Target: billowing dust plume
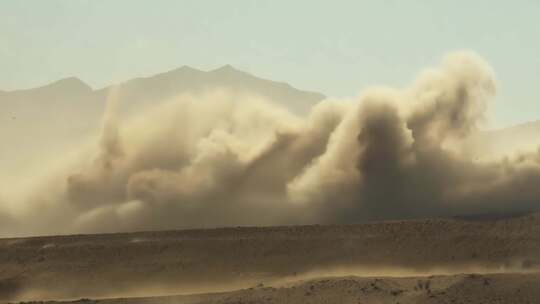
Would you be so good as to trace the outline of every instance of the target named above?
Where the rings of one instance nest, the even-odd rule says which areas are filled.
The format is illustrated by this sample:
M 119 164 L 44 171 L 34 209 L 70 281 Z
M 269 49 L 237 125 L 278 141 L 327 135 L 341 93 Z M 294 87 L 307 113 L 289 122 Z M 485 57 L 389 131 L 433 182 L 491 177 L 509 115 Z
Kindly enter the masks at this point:
M 17 204 L 17 211 L 6 210 L 0 217 L 10 218 L 5 232 L 20 234 L 113 231 L 237 225 L 258 225 L 359 222 L 369 220 L 411 218 L 483 212 L 538 210 L 540 195 L 540 156 L 538 152 L 516 155 L 500 159 L 476 158 L 465 152 L 464 141 L 474 133 L 484 118 L 488 103 L 495 93 L 494 75 L 490 67 L 474 54 L 463 52 L 448 55 L 437 69 L 424 70 L 408 88 L 400 89 L 379 87 L 366 90 L 355 100 L 326 100 L 315 106 L 307 117 L 299 117 L 259 97 L 231 95 L 224 91 L 194 96 L 181 96 L 147 109 L 135 118 L 119 120 L 115 115 L 114 96 L 107 112 L 98 150 L 91 162 L 80 162 L 57 171 Z

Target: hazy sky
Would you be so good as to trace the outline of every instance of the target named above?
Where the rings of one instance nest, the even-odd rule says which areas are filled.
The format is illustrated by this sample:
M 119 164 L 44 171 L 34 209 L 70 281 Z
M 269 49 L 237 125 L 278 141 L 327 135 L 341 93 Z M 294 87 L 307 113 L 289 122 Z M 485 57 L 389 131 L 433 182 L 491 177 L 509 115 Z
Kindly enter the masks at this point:
M 26 88 L 44 84 L 63 77 L 76 76 L 96 88 L 138 76 L 146 76 L 186 65 L 205 70 L 228 64 L 262 77 L 285 81 L 302 89 L 318 91 L 333 96 L 349 96 L 357 94 L 362 88 L 373 84 L 404 85 L 411 81 L 419 69 L 436 63 L 448 51 L 463 49 L 474 50 L 491 63 L 497 73 L 498 83 L 498 97 L 493 108 L 493 125 L 502 126 L 524 121 L 540 119 L 540 55 L 540 1 L 357 1 L 152 1 L 58 0 L 38 1 L 0 0 L 0 90 Z

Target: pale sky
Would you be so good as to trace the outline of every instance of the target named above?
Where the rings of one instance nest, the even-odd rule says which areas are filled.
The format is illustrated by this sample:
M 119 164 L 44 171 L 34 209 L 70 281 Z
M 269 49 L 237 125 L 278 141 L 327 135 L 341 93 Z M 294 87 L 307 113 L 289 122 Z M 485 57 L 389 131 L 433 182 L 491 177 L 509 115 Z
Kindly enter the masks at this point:
M 497 72 L 498 96 L 492 108 L 492 125 L 496 127 L 540 119 L 540 0 L 505 1 L 422 1 L 418 0 L 400 1 L 314 1 L 237 1 L 216 0 L 176 1 L 50 0 L 44 1 L 0 0 L 0 91 L 27 88 L 45 84 L 64 77 L 76 76 L 95 88 L 140 76 L 147 76 L 186 65 L 205 70 L 228 64 L 261 77 L 287 82 L 301 89 L 316 91 L 332 96 L 353 96 L 369 85 L 405 86 L 424 67 L 436 64 L 447 52 L 464 49 L 473 50 L 486 59 Z

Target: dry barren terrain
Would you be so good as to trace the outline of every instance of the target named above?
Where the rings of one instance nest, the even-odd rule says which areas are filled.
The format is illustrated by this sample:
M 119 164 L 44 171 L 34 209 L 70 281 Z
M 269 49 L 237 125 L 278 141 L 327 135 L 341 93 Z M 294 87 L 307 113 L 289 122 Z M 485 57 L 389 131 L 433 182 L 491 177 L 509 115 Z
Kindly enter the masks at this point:
M 537 214 L 502 219 L 486 218 L 438 219 L 331 226 L 255 227 L 89 235 L 80 235 L 0 239 L 0 300 L 5 301 L 100 299 L 104 303 L 374 303 L 537 303 L 540 297 L 540 273 L 540 218 Z M 178 294 L 193 294 L 189 296 L 170 296 Z

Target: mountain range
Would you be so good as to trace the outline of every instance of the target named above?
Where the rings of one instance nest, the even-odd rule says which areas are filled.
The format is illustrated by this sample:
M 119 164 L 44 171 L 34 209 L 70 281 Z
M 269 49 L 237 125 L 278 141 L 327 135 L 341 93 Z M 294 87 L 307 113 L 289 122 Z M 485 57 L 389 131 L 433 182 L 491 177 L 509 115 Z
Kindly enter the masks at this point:
M 225 89 L 229 92 L 243 94 L 251 94 L 271 100 L 300 115 L 307 113 L 312 106 L 326 97 L 321 93 L 299 90 L 283 82 L 277 82 L 260 78 L 236 69 L 228 64 L 215 70 L 203 71 L 186 66 L 153 76 L 133 79 L 99 89 L 94 89 L 76 77 L 62 79 L 44 86 L 30 89 L 10 91 L 0 91 L 0 137 L 2 144 L 0 151 L 0 167 L 5 168 L 0 175 L 12 176 L 21 165 L 38 164 L 44 157 L 62 154 L 68 144 L 83 140 L 100 129 L 107 99 L 113 92 L 121 107 L 121 112 L 130 112 L 142 107 L 186 93 L 195 94 L 214 89 Z M 482 131 L 474 137 L 474 150 L 480 155 L 496 151 L 501 155 L 516 148 L 523 149 L 540 144 L 540 120 L 497 130 Z
M 186 93 L 195 94 L 214 89 L 225 89 L 233 96 L 237 94 L 255 95 L 273 101 L 286 107 L 297 114 L 307 113 L 312 106 L 326 97 L 319 93 L 299 90 L 285 83 L 262 79 L 236 69 L 228 64 L 215 70 L 203 71 L 186 66 L 153 76 L 133 79 L 99 89 L 94 89 L 76 77 L 65 78 L 41 87 L 30 89 L 11 91 L 0 91 L 0 137 L 2 144 L 0 151 L 0 166 L 4 169 L 0 175 L 10 176 L 17 173 L 18 168 L 31 164 L 38 165 L 43 158 L 64 153 L 67 145 L 80 141 L 99 131 L 108 96 L 114 93 L 122 113 L 132 112 L 141 107 L 147 106 Z

